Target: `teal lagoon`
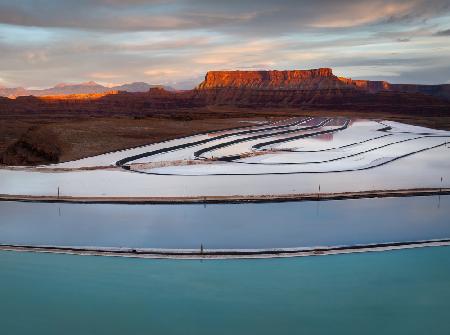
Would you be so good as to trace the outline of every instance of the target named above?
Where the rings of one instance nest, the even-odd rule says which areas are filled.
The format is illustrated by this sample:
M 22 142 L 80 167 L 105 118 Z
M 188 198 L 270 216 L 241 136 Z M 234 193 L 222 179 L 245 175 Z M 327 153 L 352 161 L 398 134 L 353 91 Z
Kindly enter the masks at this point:
M 450 247 L 427 248 L 357 254 L 279 259 L 249 260 L 154 260 L 0 251 L 0 320 L 1 334 L 192 334 L 439 334 L 450 333 Z

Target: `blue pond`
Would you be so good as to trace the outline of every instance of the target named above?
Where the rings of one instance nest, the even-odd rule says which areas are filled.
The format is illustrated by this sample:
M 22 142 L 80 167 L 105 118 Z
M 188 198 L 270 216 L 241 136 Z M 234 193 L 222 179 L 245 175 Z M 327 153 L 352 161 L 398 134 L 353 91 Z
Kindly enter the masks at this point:
M 322 201 L 246 204 L 186 205 L 137 205 L 115 204 L 74 204 L 7 202 L 0 202 L 0 243 L 11 244 L 73 246 L 122 247 L 147 248 L 197 249 L 202 243 L 206 249 L 260 249 L 347 245 L 389 242 L 398 242 L 450 238 L 450 196 L 417 197 Z

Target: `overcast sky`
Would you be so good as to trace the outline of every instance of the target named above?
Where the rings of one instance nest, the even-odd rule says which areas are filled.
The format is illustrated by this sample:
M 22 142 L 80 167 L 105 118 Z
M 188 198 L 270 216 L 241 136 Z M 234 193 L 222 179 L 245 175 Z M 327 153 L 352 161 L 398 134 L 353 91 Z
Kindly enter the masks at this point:
M 328 0 L 301 1 L 235 0 L 212 1 L 202 0 L 34 0 L 0 0 L 0 86 L 48 87 L 60 82 L 94 81 L 108 85 L 137 81 L 159 84 L 179 85 L 184 82 L 200 82 L 207 70 L 236 69 L 304 69 L 331 66 L 336 74 L 354 78 L 381 79 L 396 83 L 450 83 L 450 0 L 415 0 L 399 1 L 366 0 L 350 1 Z

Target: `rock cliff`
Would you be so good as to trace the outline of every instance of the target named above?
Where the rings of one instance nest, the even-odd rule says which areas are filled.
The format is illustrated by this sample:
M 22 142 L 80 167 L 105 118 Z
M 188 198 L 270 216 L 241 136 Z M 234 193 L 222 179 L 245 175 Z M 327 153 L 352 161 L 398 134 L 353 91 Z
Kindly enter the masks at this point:
M 392 84 L 386 81 L 353 80 L 349 78 L 339 77 L 339 80 L 348 85 L 352 85 L 357 88 L 364 90 L 370 93 L 375 93 L 383 91 L 397 92 L 410 93 L 416 93 L 434 96 L 448 100 L 450 100 L 450 84 L 432 85 L 406 84 Z
M 321 68 L 308 70 L 266 71 L 211 71 L 206 74 L 205 79 L 196 89 L 197 95 L 203 97 L 209 103 L 241 102 L 245 104 L 249 103 L 258 105 L 271 104 L 296 105 L 304 103 L 347 103 L 351 100 L 359 100 L 363 97 L 367 100 L 367 94 L 374 94 L 392 92 L 425 95 L 444 100 L 450 100 L 450 84 L 441 85 L 392 84 L 384 81 L 355 80 L 348 78 L 335 76 L 330 68 Z M 428 103 L 430 98 L 424 98 Z M 375 100 L 371 95 L 370 100 Z
M 331 68 L 321 68 L 317 69 L 306 70 L 266 71 L 211 71 L 206 74 L 205 79 L 198 87 L 198 89 L 233 88 L 270 89 L 282 90 L 283 89 L 307 89 L 338 88 L 345 86 L 345 83 L 339 81 L 338 77 L 334 76 Z

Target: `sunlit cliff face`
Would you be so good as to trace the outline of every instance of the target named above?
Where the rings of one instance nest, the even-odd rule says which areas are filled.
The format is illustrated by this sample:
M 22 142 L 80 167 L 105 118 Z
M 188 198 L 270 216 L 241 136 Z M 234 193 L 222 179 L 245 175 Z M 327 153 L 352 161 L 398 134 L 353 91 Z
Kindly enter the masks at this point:
M 119 91 L 111 91 L 103 93 L 83 94 L 71 94 L 63 95 L 41 96 L 36 98 L 42 101 L 51 103 L 52 102 L 56 102 L 64 100 L 95 100 L 110 95 L 114 95 L 119 93 Z
M 211 71 L 207 73 L 204 81 L 199 86 L 200 89 L 217 87 L 246 87 L 274 89 L 285 88 L 300 88 L 309 84 L 316 83 L 317 81 L 331 79 L 335 78 L 330 68 L 318 68 L 320 69 L 302 70 L 288 70 L 280 71 L 276 70 L 268 71 Z

